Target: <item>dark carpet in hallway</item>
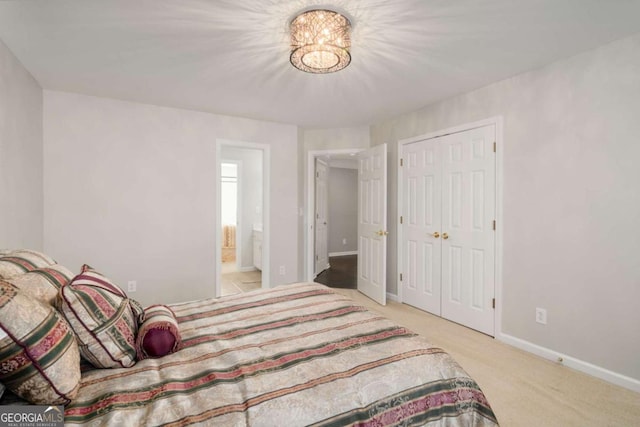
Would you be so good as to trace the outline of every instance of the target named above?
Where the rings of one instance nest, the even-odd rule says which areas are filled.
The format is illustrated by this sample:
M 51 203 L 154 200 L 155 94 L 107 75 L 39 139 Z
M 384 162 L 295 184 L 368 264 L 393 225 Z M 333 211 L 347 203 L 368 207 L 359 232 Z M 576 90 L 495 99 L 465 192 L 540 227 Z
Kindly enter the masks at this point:
M 321 283 L 333 288 L 356 289 L 357 287 L 357 255 L 346 255 L 348 256 L 330 257 L 329 259 L 330 267 L 321 273 L 316 277 L 315 282 Z

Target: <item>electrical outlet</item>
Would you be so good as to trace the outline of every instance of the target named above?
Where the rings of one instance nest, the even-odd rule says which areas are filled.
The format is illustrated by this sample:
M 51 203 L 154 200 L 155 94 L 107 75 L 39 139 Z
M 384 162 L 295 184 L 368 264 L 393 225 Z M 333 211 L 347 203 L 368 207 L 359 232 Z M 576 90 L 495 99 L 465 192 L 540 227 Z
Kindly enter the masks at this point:
M 283 276 L 286 274 L 286 269 L 284 265 L 281 265 L 279 268 L 279 274 Z
M 128 292 L 136 292 L 137 290 L 137 282 L 133 280 L 129 281 L 128 282 Z
M 348 244 L 347 243 L 347 239 L 345 238 L 343 238 L 342 243 L 344 245 Z
M 547 324 L 547 313 L 546 309 L 540 308 L 536 308 L 536 312 L 535 317 L 536 322 L 542 324 Z

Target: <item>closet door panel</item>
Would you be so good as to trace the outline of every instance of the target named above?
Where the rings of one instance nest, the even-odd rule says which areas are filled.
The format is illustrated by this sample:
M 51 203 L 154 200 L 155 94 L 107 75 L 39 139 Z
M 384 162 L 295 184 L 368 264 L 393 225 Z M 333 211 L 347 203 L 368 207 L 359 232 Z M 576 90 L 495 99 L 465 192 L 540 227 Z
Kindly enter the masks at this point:
M 407 213 L 404 223 L 402 245 L 405 276 L 403 280 L 403 301 L 416 307 L 437 315 L 441 314 L 440 302 L 441 288 L 440 284 L 441 254 L 440 242 L 441 214 L 441 160 L 440 145 L 435 141 L 425 141 L 404 146 L 403 156 L 406 160 L 403 172 L 403 212 Z
M 492 300 L 494 296 L 495 268 L 495 233 L 493 229 L 493 221 L 495 217 L 495 155 L 493 151 L 493 144 L 495 140 L 495 129 L 492 125 L 446 136 L 442 141 L 443 154 L 442 175 L 442 316 L 490 335 L 494 335 L 494 310 L 492 306 Z

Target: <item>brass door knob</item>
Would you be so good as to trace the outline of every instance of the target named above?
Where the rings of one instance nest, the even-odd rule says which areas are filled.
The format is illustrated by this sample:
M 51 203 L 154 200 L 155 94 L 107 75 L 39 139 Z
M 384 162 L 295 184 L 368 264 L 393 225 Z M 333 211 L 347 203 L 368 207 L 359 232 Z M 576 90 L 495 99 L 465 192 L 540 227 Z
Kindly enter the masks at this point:
M 431 235 L 435 238 L 439 238 L 440 236 L 439 232 L 435 232 Z
M 445 232 L 444 234 L 443 232 L 442 238 L 446 240 L 447 239 L 449 238 L 448 234 Z
M 384 236 L 388 235 L 388 232 L 386 231 L 380 230 L 375 233 L 379 236 Z

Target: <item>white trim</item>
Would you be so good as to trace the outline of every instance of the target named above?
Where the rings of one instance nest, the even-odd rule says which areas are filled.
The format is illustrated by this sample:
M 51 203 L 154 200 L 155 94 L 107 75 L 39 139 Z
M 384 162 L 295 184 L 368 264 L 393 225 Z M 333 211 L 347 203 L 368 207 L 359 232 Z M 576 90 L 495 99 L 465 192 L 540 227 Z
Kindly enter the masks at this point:
M 609 382 L 636 392 L 640 392 L 640 380 L 623 375 L 567 355 L 512 336 L 507 334 L 501 333 L 500 335 L 496 335 L 496 339 L 505 343 L 534 354 L 543 358 L 556 362 L 595 377 Z
M 352 148 L 349 149 L 310 150 L 307 154 L 307 160 L 305 180 L 305 186 L 307 190 L 307 197 L 306 202 L 304 226 L 306 230 L 304 234 L 305 242 L 304 268 L 306 280 L 311 282 L 315 279 L 314 272 L 315 268 L 314 253 L 314 243 L 315 239 L 314 235 L 313 222 L 315 206 L 315 193 L 314 178 L 315 167 L 314 162 L 316 157 L 330 155 L 349 154 L 366 150 L 361 148 Z
M 270 145 L 261 143 L 246 142 L 223 139 L 216 139 L 215 161 L 216 165 L 216 177 L 215 216 L 214 221 L 216 233 L 215 254 L 215 274 L 216 280 L 214 284 L 214 295 L 218 298 L 221 294 L 221 241 L 220 237 L 221 221 L 221 208 L 220 204 L 221 184 L 220 180 L 222 159 L 221 156 L 222 145 L 240 148 L 256 149 L 262 151 L 263 173 L 263 240 L 262 269 L 262 288 L 270 288 L 270 188 L 271 162 Z
M 400 218 L 403 214 L 403 199 L 402 176 L 403 170 L 400 164 L 401 159 L 403 159 L 403 146 L 406 144 L 400 139 L 397 144 L 396 160 L 397 176 L 396 199 L 396 271 L 396 282 L 397 302 L 403 303 L 403 297 L 402 293 L 403 289 L 403 281 L 400 280 L 400 274 L 403 274 L 402 268 L 403 264 L 403 258 L 402 253 L 403 245 L 402 224 L 400 224 Z
M 328 197 L 329 191 L 329 181 L 330 167 L 325 159 L 316 158 L 314 164 L 314 211 L 312 216 L 313 222 L 316 227 L 314 234 L 314 251 L 315 257 L 314 270 L 313 274 L 316 277 L 329 267 L 329 255 L 328 251 L 329 241 L 329 229 L 328 225 L 329 219 L 329 201 Z M 317 205 L 318 201 L 316 191 L 320 181 L 319 172 L 319 167 L 323 167 L 325 171 L 323 178 L 326 193 L 324 211 L 321 215 L 325 218 L 324 224 L 325 228 L 324 233 L 319 233 L 317 229 L 317 221 L 320 217 L 323 207 Z M 325 241 L 324 244 L 324 253 L 319 253 L 319 243 L 317 240 L 320 234 L 324 234 Z M 326 255 L 326 267 L 319 262 L 325 260 Z
M 335 257 L 353 255 L 357 255 L 358 253 L 357 249 L 356 251 L 352 251 L 336 252 L 331 252 L 329 253 L 329 257 Z
M 502 116 L 496 116 L 490 118 L 456 126 L 421 135 L 403 139 L 398 141 L 399 146 L 417 142 L 428 139 L 431 139 L 455 133 L 457 133 L 498 123 L 503 121 Z
M 494 336 L 498 336 L 502 335 L 503 292 L 503 237 L 504 233 L 503 220 L 503 190 L 504 186 L 503 161 L 504 146 L 503 117 L 499 116 L 492 119 L 495 125 L 496 147 L 496 195 L 495 193 L 496 209 L 495 213 L 496 217 L 495 256 L 495 298 L 496 302 L 495 311 L 495 319 Z
M 503 247 L 503 154 L 504 149 L 503 130 L 503 116 L 496 116 L 486 119 L 448 128 L 409 138 L 398 140 L 397 153 L 398 157 L 397 172 L 397 269 L 398 275 L 403 272 L 401 271 L 403 263 L 402 252 L 402 227 L 399 222 L 399 217 L 403 215 L 402 208 L 403 204 L 402 177 L 403 168 L 399 164 L 405 145 L 446 135 L 491 125 L 495 125 L 495 135 L 497 148 L 496 155 L 496 191 L 495 195 L 496 199 L 495 214 L 496 225 L 495 248 L 495 293 L 496 303 L 494 321 L 494 337 L 502 335 L 502 293 Z M 397 296 L 399 302 L 403 301 L 402 295 L 403 285 L 398 276 Z
M 249 266 L 247 267 L 242 267 L 237 270 L 240 272 L 248 272 L 257 271 L 259 270 L 255 267 L 253 266 Z
M 358 170 L 358 165 L 357 158 L 355 157 L 351 159 L 336 159 L 334 158 L 329 160 L 328 165 L 331 168 L 343 169 Z
M 400 303 L 401 302 L 399 299 L 398 295 L 387 292 L 386 297 L 386 298 L 388 301 L 392 301 Z

